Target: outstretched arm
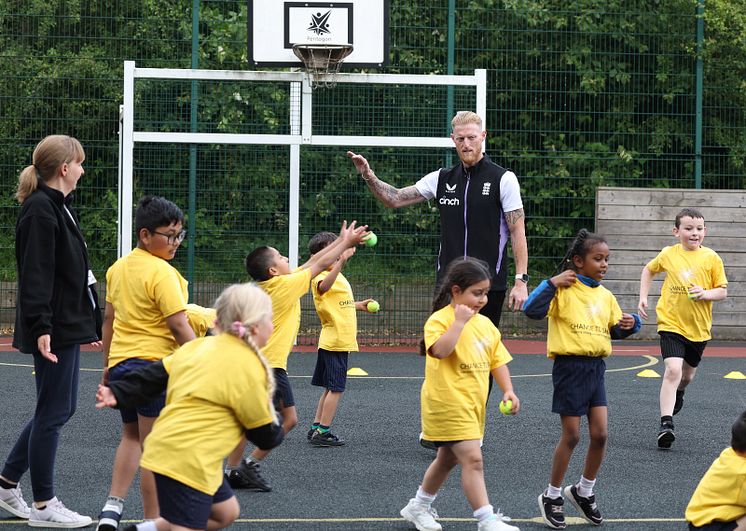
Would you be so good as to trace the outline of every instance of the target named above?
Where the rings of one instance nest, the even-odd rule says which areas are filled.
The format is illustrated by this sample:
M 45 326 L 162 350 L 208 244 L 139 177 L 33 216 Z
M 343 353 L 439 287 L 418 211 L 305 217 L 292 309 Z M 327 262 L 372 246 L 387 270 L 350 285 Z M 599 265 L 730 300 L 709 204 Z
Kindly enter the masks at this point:
M 354 247 L 345 249 L 328 274 L 323 280 L 318 283 L 318 292 L 322 295 L 328 291 L 333 285 L 346 262 L 354 253 L 356 249 Z
M 525 231 L 525 218 L 524 211 L 522 208 L 510 212 L 506 212 L 504 216 L 509 229 L 514 260 L 516 274 L 524 274 L 528 272 L 528 254 L 527 241 Z M 519 311 L 523 309 L 524 304 L 528 297 L 528 293 L 527 284 L 520 280 L 515 280 L 514 286 L 511 290 L 509 296 L 508 307 L 515 311 Z
M 367 160 L 361 155 L 356 154 L 348 150 L 347 155 L 351 158 L 356 169 L 368 186 L 375 197 L 388 208 L 399 208 L 424 201 L 425 197 L 421 195 L 415 186 L 409 186 L 402 188 L 397 188 L 379 179 L 372 170 Z
M 356 227 L 356 223 L 354 220 L 349 226 L 344 222 L 338 238 L 326 247 L 314 255 L 305 263 L 300 268 L 311 270 L 311 277 L 314 278 L 320 273 L 325 270 L 335 262 L 346 249 L 353 247 L 361 243 L 367 235 L 367 225 Z

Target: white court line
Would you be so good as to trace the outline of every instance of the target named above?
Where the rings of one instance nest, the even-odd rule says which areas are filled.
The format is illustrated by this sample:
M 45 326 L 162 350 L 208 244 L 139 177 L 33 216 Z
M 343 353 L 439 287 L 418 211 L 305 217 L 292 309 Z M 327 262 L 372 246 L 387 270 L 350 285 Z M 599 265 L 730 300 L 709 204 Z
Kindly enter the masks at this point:
M 607 369 L 606 372 L 623 372 L 646 368 L 660 363 L 657 358 L 650 355 L 643 355 L 642 357 L 647 359 L 646 363 L 630 367 L 625 367 L 613 369 Z M 424 380 L 424 376 L 372 376 L 348 376 L 347 379 L 368 379 L 391 380 Z M 511 378 L 524 378 L 547 377 L 552 377 L 551 373 L 540 373 L 538 374 L 511 374 Z M 0 362 L 0 366 L 34 368 L 34 366 L 29 364 L 10 363 Z M 313 375 L 288 375 L 289 378 L 296 379 L 311 379 Z M 102 369 L 95 368 L 80 368 L 80 372 L 102 372 Z

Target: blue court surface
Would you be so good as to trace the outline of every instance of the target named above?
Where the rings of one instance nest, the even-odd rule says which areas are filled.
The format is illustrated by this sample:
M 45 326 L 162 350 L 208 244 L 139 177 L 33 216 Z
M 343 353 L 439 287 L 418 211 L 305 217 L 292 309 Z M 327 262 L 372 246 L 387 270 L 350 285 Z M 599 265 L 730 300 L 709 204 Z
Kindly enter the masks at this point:
M 367 352 L 350 355 L 350 367 L 362 369 L 368 376 L 350 378 L 332 430 L 348 442 L 341 448 L 314 448 L 305 439 L 321 391 L 309 384 L 316 353 L 292 353 L 289 368 L 301 423 L 263 463 L 263 473 L 275 489 L 269 493 L 237 491 L 242 514 L 232 528 L 264 530 L 304 529 L 323 530 L 413 530 L 398 514 L 415 491 L 434 454 L 419 446 L 419 395 L 425 360 L 412 352 Z M 616 355 L 607 359 L 607 391 L 609 399 L 609 447 L 596 488 L 599 507 L 606 519 L 605 528 L 631 530 L 685 530 L 684 509 L 701 476 L 722 449 L 729 445 L 731 424 L 746 407 L 746 380 L 732 377 L 746 372 L 746 359 L 741 345 L 731 351 L 713 348 L 687 392 L 684 409 L 675 418 L 677 439 L 670 451 L 657 450 L 658 394 L 663 365 L 650 346 L 629 341 L 615 344 Z M 505 417 L 498 412 L 499 393 L 492 394 L 484 443 L 485 475 L 491 503 L 508 515 L 520 529 L 546 529 L 540 519 L 536 496 L 547 486 L 552 453 L 560 432 L 559 417 L 551 413 L 551 364 L 538 346 L 532 354 L 515 354 L 510 368 L 523 410 L 515 417 Z M 63 431 L 57 461 L 57 495 L 68 507 L 96 518 L 108 492 L 111 464 L 119 436 L 119 415 L 114 410 L 98 411 L 93 406 L 101 359 L 99 352 L 83 352 L 79 409 Z M 0 456 L 3 460 L 34 407 L 34 387 L 30 357 L 14 351 L 0 353 Z M 434 503 L 445 530 L 476 529 L 456 469 Z M 565 478 L 565 484 L 579 480 L 587 442 L 585 432 Z M 134 522 L 142 517 L 138 490 L 133 488 L 128 499 L 123 519 Z M 0 531 L 27 528 L 0 510 Z M 590 527 L 567 506 L 569 529 Z M 26 476 L 21 483 L 28 497 L 31 489 Z

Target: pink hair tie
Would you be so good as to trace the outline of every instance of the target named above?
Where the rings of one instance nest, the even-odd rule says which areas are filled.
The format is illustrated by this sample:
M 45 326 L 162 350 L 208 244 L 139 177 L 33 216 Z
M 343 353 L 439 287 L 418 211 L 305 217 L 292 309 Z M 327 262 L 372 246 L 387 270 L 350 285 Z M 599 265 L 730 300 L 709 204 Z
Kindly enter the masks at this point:
M 238 321 L 234 321 L 231 326 L 231 330 L 234 331 L 239 338 L 244 338 L 246 334 L 246 329 L 242 323 Z

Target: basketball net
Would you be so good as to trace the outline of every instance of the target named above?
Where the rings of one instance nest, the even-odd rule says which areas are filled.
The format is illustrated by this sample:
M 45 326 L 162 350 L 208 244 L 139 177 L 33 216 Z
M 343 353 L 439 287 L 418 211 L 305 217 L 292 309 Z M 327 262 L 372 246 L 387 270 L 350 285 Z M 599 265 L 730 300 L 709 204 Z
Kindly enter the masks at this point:
M 303 63 L 306 71 L 310 77 L 312 89 L 321 88 L 333 88 L 337 83 L 337 75 L 345 58 L 354 50 L 352 44 L 339 44 L 335 45 L 327 44 L 295 44 L 293 47 L 293 52 Z

